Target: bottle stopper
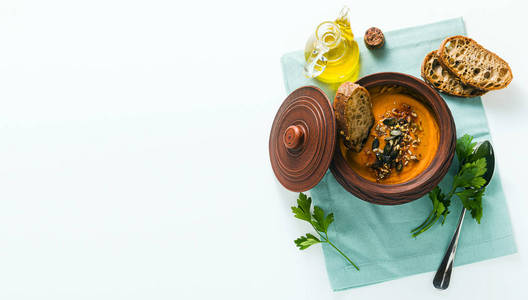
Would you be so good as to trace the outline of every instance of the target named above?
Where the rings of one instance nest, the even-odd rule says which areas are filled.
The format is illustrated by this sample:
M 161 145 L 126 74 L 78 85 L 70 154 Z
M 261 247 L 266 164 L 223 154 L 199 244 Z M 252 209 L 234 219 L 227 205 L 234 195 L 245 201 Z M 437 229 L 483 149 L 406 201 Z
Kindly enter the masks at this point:
M 364 38 L 365 45 L 370 49 L 374 49 L 381 48 L 384 44 L 384 35 L 382 31 L 378 28 L 374 27 L 370 27 L 365 33 Z

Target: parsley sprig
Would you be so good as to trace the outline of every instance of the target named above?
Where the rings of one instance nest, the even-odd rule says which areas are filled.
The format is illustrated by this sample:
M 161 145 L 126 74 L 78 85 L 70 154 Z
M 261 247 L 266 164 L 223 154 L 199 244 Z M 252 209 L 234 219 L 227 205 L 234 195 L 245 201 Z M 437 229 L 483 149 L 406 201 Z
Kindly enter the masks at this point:
M 325 216 L 323 209 L 318 206 L 314 206 L 313 213 L 311 213 L 311 206 L 312 202 L 311 198 L 300 192 L 297 202 L 297 206 L 290 207 L 295 217 L 310 223 L 319 236 L 319 238 L 310 233 L 300 237 L 294 241 L 297 247 L 301 250 L 306 249 L 312 245 L 320 243 L 326 243 L 330 245 L 358 270 L 360 269 L 339 249 L 329 240 L 327 231 L 329 226 L 334 220 L 334 216 L 332 212 Z
M 489 179 L 484 176 L 487 170 L 486 152 L 480 150 L 485 148 L 480 146 L 476 151 L 474 149 L 477 143 L 473 141 L 473 137 L 466 134 L 457 140 L 456 145 L 456 153 L 460 166 L 458 171 L 453 180 L 453 184 L 446 196 L 438 186 L 429 193 L 429 197 L 433 204 L 433 209 L 425 221 L 419 226 L 410 232 L 415 237 L 429 229 L 442 217 L 442 225 L 443 225 L 449 212 L 449 207 L 451 203 L 451 198 L 455 195 L 461 200 L 464 207 L 471 212 L 472 217 L 480 224 L 482 213 L 482 200 L 485 190 L 485 186 Z

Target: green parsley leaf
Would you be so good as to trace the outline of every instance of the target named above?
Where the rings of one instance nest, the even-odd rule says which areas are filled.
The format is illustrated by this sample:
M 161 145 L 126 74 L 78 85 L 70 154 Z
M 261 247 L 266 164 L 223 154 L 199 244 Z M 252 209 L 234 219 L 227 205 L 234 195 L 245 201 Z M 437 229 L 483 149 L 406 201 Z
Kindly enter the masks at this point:
M 448 208 L 449 208 L 451 202 L 450 198 L 444 198 L 442 201 L 442 203 L 445 208 L 445 209 L 441 214 L 443 217 L 442 221 L 442 225 L 443 225 L 447 217 L 447 216 L 450 212 Z
M 310 211 L 312 202 L 311 198 L 302 193 L 300 193 L 298 198 L 296 207 L 290 207 L 295 217 L 311 224 L 316 231 L 320 238 L 315 237 L 313 234 L 307 233 L 306 236 L 302 236 L 294 240 L 295 245 L 302 251 L 312 245 L 319 243 L 326 243 L 332 247 L 359 271 L 359 268 L 335 245 L 329 240 L 327 232 L 330 224 L 334 221 L 334 216 L 332 212 L 325 216 L 323 209 L 318 206 L 314 206 L 314 210 L 313 215 Z
M 334 217 L 333 213 L 328 214 L 325 218 L 325 212 L 318 206 L 314 206 L 313 223 L 314 227 L 317 231 L 327 233 L 329 225 L 334 221 Z
M 321 242 L 318 238 L 313 235 L 309 233 L 307 233 L 306 236 L 302 236 L 297 239 L 294 241 L 297 247 L 299 247 L 300 250 L 303 250 L 314 244 L 321 243 Z
M 327 230 L 330 224 L 333 223 L 334 219 L 334 215 L 335 214 L 331 213 L 330 214 L 329 213 L 325 219 L 325 226 L 326 230 Z
M 461 166 L 466 160 L 473 152 L 473 148 L 475 147 L 477 143 L 475 141 L 473 144 L 473 137 L 467 134 L 465 134 L 465 135 L 458 139 L 456 143 L 456 153 L 459 162 Z
M 311 222 L 311 216 L 310 212 L 311 204 L 311 198 L 302 193 L 300 193 L 298 198 L 297 201 L 297 207 L 291 207 L 292 212 L 294 213 L 294 217 L 306 221 Z
M 487 181 L 482 177 L 486 171 L 486 158 L 481 158 L 475 161 L 467 163 L 463 165 L 460 171 L 455 177 L 453 183 L 454 187 L 468 187 L 479 188 L 483 186 Z
M 479 189 L 475 189 L 469 188 L 456 193 L 456 195 L 460 198 L 462 202 L 464 207 L 471 212 L 472 217 L 480 224 L 480 221 L 483 214 L 482 202 L 482 198 L 485 192 L 485 188 Z
M 493 147 L 489 141 L 483 141 L 479 146 L 474 152 L 467 160 L 467 162 L 473 162 L 481 158 L 486 158 L 486 169 L 487 169 L 485 173 L 482 177 L 486 180 L 488 184 L 491 179 L 494 172 L 495 161 L 493 153 Z
M 473 141 L 473 137 L 466 134 L 457 140 L 456 145 L 456 153 L 459 163 L 459 169 L 453 180 L 452 188 L 447 195 L 442 193 L 438 185 L 428 194 L 433 204 L 433 208 L 426 220 L 419 226 L 411 231 L 413 238 L 429 229 L 442 215 L 443 218 L 442 223 L 443 225 L 448 214 L 452 196 L 457 195 L 461 200 L 465 208 L 470 211 L 473 218 L 479 223 L 483 214 L 482 199 L 485 190 L 485 186 L 491 179 L 494 167 L 493 150 L 490 141 L 485 141 L 476 149 L 474 149 L 477 143 Z M 490 166 L 488 169 L 488 162 Z
M 429 191 L 429 196 L 433 203 L 443 200 L 444 196 L 444 195 L 439 187 L 440 186 L 436 186 L 430 193 Z
M 320 232 L 327 232 L 327 228 L 325 226 L 324 211 L 318 206 L 314 206 L 314 210 L 313 217 L 314 218 L 313 225 L 316 230 Z
M 445 198 L 445 194 L 442 193 L 440 188 L 437 185 L 428 195 L 431 200 L 433 205 L 433 209 L 427 219 L 419 226 L 411 231 L 413 233 L 413 237 L 415 237 L 429 229 L 433 224 L 437 222 L 440 217 L 443 216 L 442 225 L 445 221 L 446 216 L 449 212 L 448 208 L 450 204 L 450 200 Z

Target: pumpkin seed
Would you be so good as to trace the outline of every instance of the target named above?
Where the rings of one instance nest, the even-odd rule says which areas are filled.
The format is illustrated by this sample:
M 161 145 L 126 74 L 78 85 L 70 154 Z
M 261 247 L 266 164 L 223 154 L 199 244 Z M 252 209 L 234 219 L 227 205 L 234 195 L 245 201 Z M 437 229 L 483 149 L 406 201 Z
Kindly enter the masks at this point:
M 380 160 L 376 160 L 371 166 L 371 167 L 376 169 L 382 167 L 383 165 L 383 164 Z
M 400 162 L 396 165 L 396 169 L 398 172 L 402 170 L 403 166 L 402 162 Z
M 384 119 L 383 122 L 385 125 L 392 126 L 396 125 L 396 119 L 392 117 L 391 117 Z
M 395 149 L 390 153 L 390 159 L 392 160 L 396 159 L 397 155 L 398 157 L 399 151 Z
M 392 148 L 391 144 L 390 143 L 386 143 L 384 148 L 383 151 L 384 153 L 388 155 L 390 152 Z
M 375 137 L 372 143 L 372 148 L 373 150 L 379 147 L 379 140 L 376 138 Z
M 378 152 L 377 154 L 376 152 L 376 157 L 378 161 L 381 161 L 382 159 L 382 154 Z

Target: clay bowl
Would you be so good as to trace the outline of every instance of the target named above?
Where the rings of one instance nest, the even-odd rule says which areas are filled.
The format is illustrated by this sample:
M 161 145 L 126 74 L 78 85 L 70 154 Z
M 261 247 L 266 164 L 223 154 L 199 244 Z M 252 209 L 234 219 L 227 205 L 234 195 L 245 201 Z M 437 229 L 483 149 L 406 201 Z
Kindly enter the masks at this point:
M 421 173 L 407 182 L 396 184 L 382 184 L 369 181 L 356 173 L 346 162 L 337 145 L 330 168 L 337 181 L 348 191 L 357 197 L 368 202 L 385 205 L 394 205 L 406 203 L 417 199 L 428 193 L 440 182 L 447 172 L 452 162 L 455 152 L 456 130 L 452 115 L 447 105 L 437 92 L 423 81 L 412 76 L 400 73 L 385 72 L 367 75 L 356 82 L 371 91 L 383 93 L 384 90 L 399 89 L 408 93 L 428 106 L 435 117 L 439 127 L 440 138 L 438 148 L 431 164 Z

